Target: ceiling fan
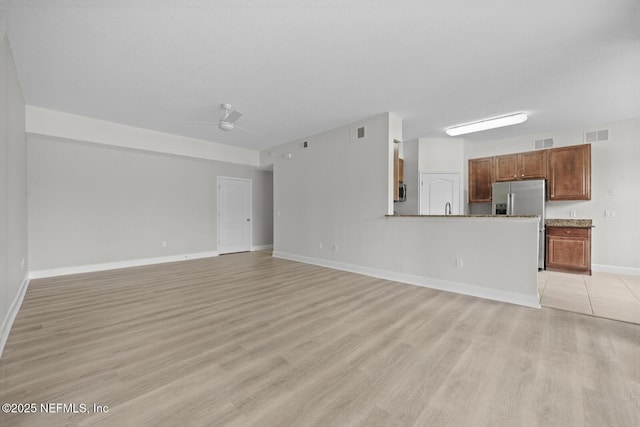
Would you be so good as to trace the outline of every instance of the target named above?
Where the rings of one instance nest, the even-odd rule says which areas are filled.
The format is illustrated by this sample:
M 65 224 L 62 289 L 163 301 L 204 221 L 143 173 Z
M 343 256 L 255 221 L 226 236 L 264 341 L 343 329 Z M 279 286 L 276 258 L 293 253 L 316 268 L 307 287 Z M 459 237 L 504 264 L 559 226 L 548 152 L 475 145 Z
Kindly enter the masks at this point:
M 224 131 L 230 131 L 237 127 L 234 123 L 242 117 L 242 113 L 236 110 L 232 110 L 231 104 L 221 104 L 221 108 L 225 111 L 217 124 L 220 129 Z M 215 122 L 190 122 L 197 124 L 216 124 Z M 248 132 L 248 130 L 241 128 L 242 129 Z

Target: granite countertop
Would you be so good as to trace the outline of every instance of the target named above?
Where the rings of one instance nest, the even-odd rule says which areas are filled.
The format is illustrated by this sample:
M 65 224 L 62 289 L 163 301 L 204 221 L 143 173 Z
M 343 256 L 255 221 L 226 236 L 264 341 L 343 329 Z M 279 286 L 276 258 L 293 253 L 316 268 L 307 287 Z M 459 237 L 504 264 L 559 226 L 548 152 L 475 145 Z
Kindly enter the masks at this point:
M 592 219 L 578 219 L 572 218 L 570 219 L 546 219 L 546 227 L 564 227 L 585 228 L 592 228 Z
M 393 215 L 384 215 L 387 217 L 414 217 L 437 218 L 484 218 L 482 217 L 491 218 L 537 218 L 537 215 L 500 215 L 480 214 L 458 215 L 429 215 L 407 214 L 395 214 Z

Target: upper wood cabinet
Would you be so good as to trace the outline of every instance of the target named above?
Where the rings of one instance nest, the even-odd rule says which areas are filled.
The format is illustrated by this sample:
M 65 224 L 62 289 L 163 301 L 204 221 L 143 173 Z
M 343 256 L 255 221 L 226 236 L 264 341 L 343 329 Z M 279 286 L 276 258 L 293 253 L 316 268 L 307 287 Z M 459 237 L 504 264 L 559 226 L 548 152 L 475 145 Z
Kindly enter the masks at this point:
M 548 182 L 549 200 L 555 201 L 562 200 L 591 200 L 591 144 L 584 144 L 575 146 L 561 147 L 548 150 L 548 171 L 547 178 Z
M 469 203 L 476 203 L 491 202 L 492 182 L 505 181 L 535 179 L 547 179 L 548 195 L 548 200 L 552 201 L 575 200 L 591 200 L 591 144 L 579 145 L 555 148 L 484 158 L 470 159 L 468 171 L 469 177 Z
M 468 193 L 469 203 L 474 203 L 491 202 L 492 194 L 492 189 L 494 166 L 494 158 L 492 157 L 484 158 L 470 159 L 468 169 Z
M 509 181 L 516 180 L 518 176 L 518 154 L 508 155 L 496 156 L 494 160 L 495 168 L 495 181 Z
M 540 150 L 538 151 L 527 152 L 518 154 L 518 167 L 519 179 L 545 179 L 547 176 L 547 160 L 548 150 Z
M 532 179 L 542 179 L 546 178 L 547 166 L 547 150 L 536 151 L 499 156 L 495 156 L 495 181 L 506 181 Z

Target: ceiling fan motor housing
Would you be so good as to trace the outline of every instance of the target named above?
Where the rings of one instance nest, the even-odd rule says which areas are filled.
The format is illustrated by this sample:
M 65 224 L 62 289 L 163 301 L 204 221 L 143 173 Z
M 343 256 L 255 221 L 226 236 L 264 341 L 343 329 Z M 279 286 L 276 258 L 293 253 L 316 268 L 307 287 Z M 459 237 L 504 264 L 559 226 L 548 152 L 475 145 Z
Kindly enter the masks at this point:
M 220 121 L 219 124 L 219 128 L 224 131 L 230 131 L 234 129 L 234 125 L 235 124 L 224 121 Z

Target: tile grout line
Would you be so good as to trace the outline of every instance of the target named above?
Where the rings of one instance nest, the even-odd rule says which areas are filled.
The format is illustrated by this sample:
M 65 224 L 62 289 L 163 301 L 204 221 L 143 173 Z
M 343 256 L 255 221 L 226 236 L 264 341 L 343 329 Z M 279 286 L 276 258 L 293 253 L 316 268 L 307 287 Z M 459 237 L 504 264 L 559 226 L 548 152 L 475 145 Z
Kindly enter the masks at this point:
M 591 282 L 588 281 L 589 276 L 581 276 L 583 286 L 586 291 L 587 298 L 589 302 L 589 306 L 591 313 L 584 311 L 580 311 L 569 308 L 565 305 L 560 304 L 559 306 L 551 305 L 547 305 L 543 303 L 543 298 L 541 295 L 541 305 L 546 308 L 570 312 L 599 318 L 628 323 L 636 325 L 640 325 L 640 321 L 627 319 L 619 317 L 604 316 L 600 314 L 595 314 L 593 302 L 588 283 L 590 283 L 595 290 L 603 283 L 597 278 L 591 277 Z M 634 305 L 636 300 L 640 301 L 640 295 L 635 293 L 627 283 L 618 275 L 611 275 L 623 283 L 623 288 L 632 293 L 631 294 Z M 546 288 L 551 279 L 551 275 L 548 275 L 543 288 L 543 295 L 546 295 Z M 600 284 L 594 287 L 594 283 L 598 283 Z M 599 297 L 593 296 L 597 301 Z M 574 290 L 573 294 L 578 296 Z
M 583 281 L 588 299 L 591 312 L 591 316 L 595 316 L 591 299 L 591 296 L 589 292 L 589 287 L 587 286 L 586 279 L 583 277 L 582 279 Z
M 549 279 L 548 274 L 540 273 L 538 273 L 539 275 L 542 274 L 544 278 L 545 278 L 544 283 L 540 292 L 539 298 L 541 303 L 544 293 L 545 289 Z
M 636 294 L 632 288 L 628 286 L 628 285 L 621 275 L 617 275 L 617 277 L 631 293 L 638 301 L 640 304 L 640 296 Z

